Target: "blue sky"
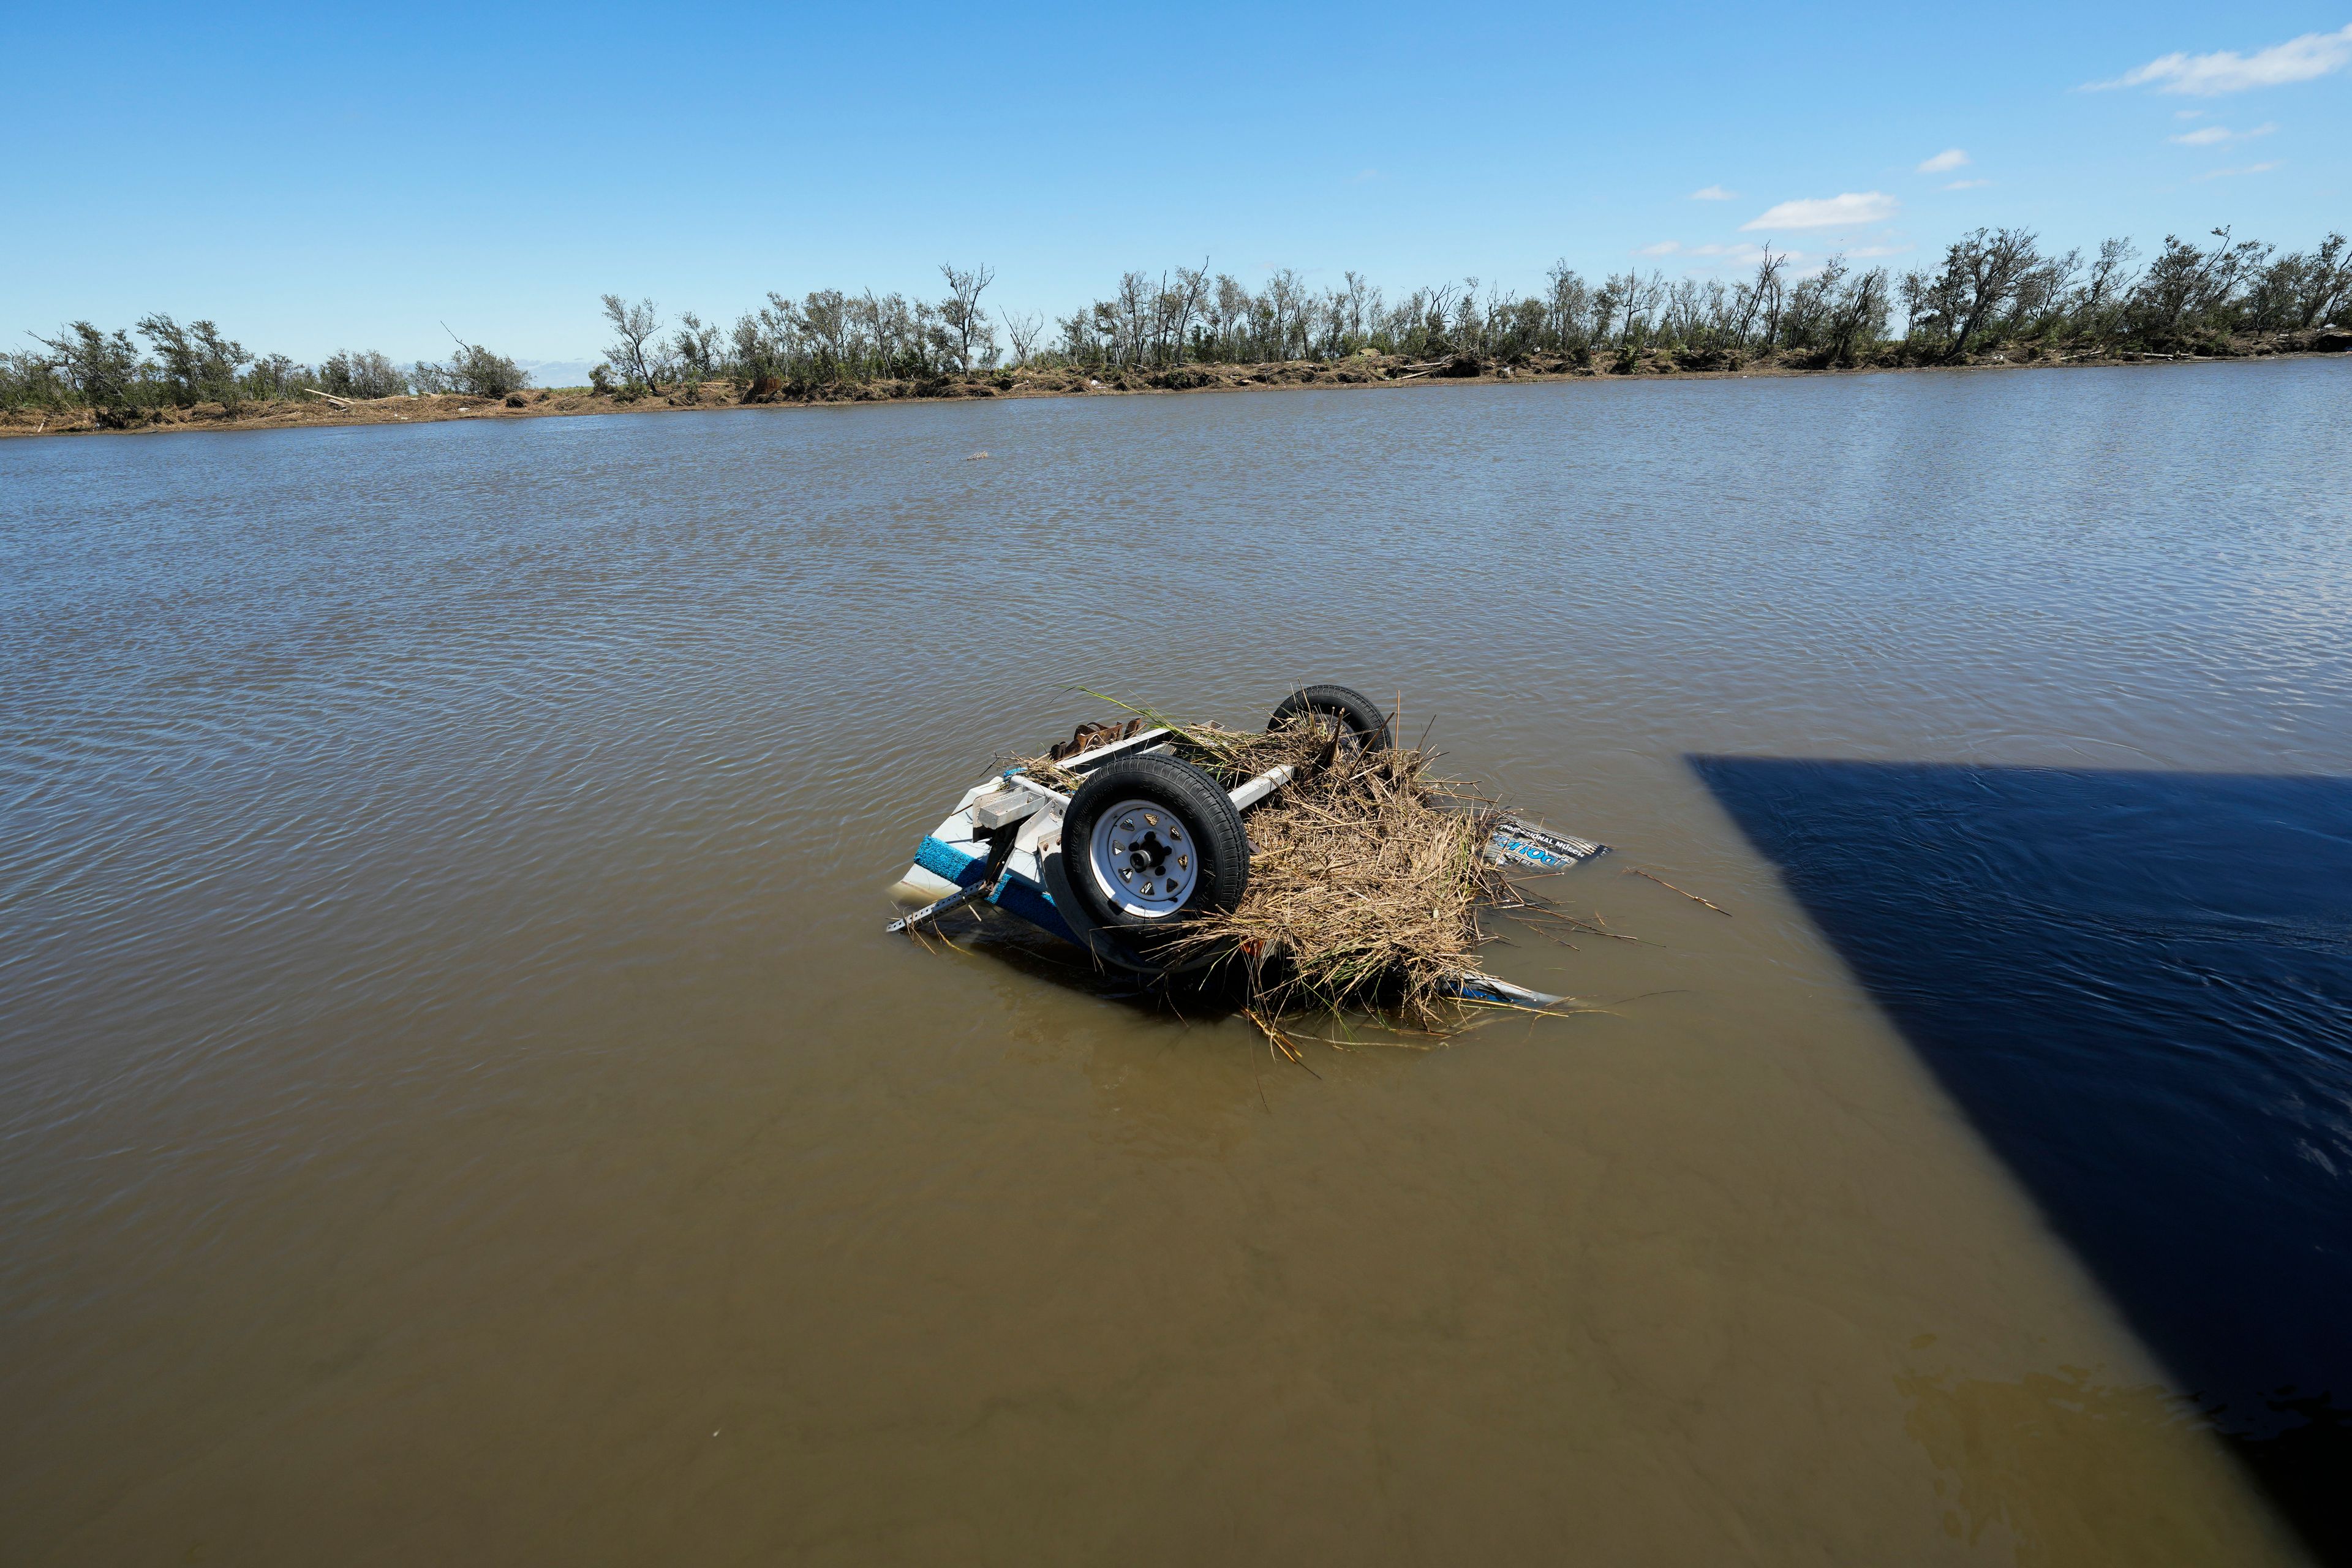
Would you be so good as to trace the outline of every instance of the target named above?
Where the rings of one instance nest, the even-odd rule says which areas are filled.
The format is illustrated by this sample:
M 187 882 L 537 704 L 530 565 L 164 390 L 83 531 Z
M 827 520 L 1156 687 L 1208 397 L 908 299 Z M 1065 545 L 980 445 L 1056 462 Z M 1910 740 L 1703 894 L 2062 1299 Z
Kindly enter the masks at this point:
M 1878 255 L 1902 268 L 1977 225 L 2023 224 L 2062 247 L 2226 226 L 2296 247 L 2352 225 L 2352 0 L 2323 5 L 1992 5 L 1973 8 L 1682 6 L 783 7 L 706 6 L 674 15 L 582 6 L 12 7 L 0 16 L 0 66 L 20 138 L 0 171 L 0 333 L 80 319 L 123 325 L 150 309 L 210 318 L 249 346 L 312 360 L 340 346 L 381 348 L 402 359 L 446 352 L 440 323 L 527 360 L 589 359 L 604 341 L 595 301 L 608 289 L 730 320 L 765 293 L 832 286 L 939 292 L 938 263 L 988 261 L 1000 274 L 989 304 L 1065 312 L 1108 290 L 1120 271 L 1208 261 L 1255 284 L 1281 265 L 1323 282 L 1353 267 L 1393 291 L 1465 275 L 1530 289 L 1556 258 L 1595 276 L 1635 264 L 1676 272 L 1738 265 L 1747 246 Z

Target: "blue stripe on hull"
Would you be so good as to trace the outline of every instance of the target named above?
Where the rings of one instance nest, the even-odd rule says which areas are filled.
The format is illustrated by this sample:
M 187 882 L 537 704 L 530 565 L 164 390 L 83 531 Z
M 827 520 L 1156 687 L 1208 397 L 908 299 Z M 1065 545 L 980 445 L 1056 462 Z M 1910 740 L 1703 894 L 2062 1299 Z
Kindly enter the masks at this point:
M 919 848 L 914 864 L 962 888 L 979 880 L 985 871 L 985 858 L 928 835 Z
M 1008 871 L 1003 876 L 989 901 L 1057 938 L 1076 943 L 1079 941 L 1053 904 L 1050 895 L 1034 882 Z M 986 874 L 986 857 L 927 835 L 915 858 L 915 865 L 961 888 L 972 885 Z
M 1056 937 L 1076 943 L 1078 940 L 1054 905 L 1049 895 L 1041 888 L 1023 878 L 1008 873 L 1001 881 L 991 900 L 999 907 Z

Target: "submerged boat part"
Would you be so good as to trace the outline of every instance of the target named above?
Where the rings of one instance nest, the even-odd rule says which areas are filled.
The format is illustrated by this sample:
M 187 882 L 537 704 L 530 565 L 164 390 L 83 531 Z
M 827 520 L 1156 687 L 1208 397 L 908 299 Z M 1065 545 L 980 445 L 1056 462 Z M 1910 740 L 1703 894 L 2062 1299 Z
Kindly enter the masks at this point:
M 1246 881 L 1249 847 L 1241 834 L 1209 833 L 1199 819 L 1188 834 L 1181 816 L 1218 816 L 1229 830 L 1299 776 L 1299 767 L 1287 763 L 1266 770 L 1227 791 L 1176 755 L 1177 731 L 1129 725 L 1082 726 L 1071 743 L 1080 749 L 1052 759 L 1054 767 L 1081 781 L 1067 794 L 1013 766 L 967 789 L 948 816 L 922 840 L 912 866 L 891 891 L 901 901 L 923 906 L 888 923 L 889 932 L 908 931 L 956 909 L 983 901 L 1052 936 L 1083 948 L 1100 964 L 1160 983 L 1209 969 L 1221 955 L 1195 953 L 1178 964 L 1155 958 L 1153 928 L 1166 926 L 1204 900 L 1227 908 Z M 1507 816 L 1496 822 L 1482 848 L 1491 863 L 1547 872 L 1567 870 L 1607 851 L 1605 846 Z M 1340 722 L 1356 740 L 1386 732 L 1374 705 L 1342 688 L 1317 687 L 1286 700 L 1288 707 Z M 1547 1011 L 1567 999 L 1475 973 L 1454 984 L 1452 994 L 1467 1003 Z M 1064 821 L 1076 816 L 1075 839 L 1065 847 Z M 1124 758 L 1152 759 L 1144 764 L 1110 766 Z M 1171 813 L 1179 795 L 1191 804 Z

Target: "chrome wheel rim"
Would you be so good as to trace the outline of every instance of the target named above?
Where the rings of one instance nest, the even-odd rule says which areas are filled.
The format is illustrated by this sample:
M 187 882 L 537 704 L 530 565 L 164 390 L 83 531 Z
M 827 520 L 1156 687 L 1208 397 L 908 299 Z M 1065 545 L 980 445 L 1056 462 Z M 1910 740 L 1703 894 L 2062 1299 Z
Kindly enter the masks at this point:
M 1177 816 L 1159 803 L 1128 799 L 1097 816 L 1090 835 L 1087 861 L 1097 887 L 1111 905 L 1130 917 L 1162 920 L 1182 910 L 1198 887 L 1200 871 L 1197 847 Z

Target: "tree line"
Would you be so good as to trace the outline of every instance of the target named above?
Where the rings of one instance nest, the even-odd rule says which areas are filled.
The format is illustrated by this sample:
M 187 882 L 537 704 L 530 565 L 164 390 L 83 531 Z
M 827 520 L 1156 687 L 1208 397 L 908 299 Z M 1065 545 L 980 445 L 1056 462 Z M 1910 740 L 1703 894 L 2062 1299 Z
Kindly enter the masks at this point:
M 1950 244 L 1939 264 L 1895 275 L 1885 267 L 1855 268 L 1839 255 L 1804 269 L 1766 247 L 1742 279 L 1675 278 L 1631 269 L 1591 282 L 1563 262 L 1549 270 L 1541 291 L 1513 293 L 1466 280 L 1421 289 L 1393 300 L 1352 270 L 1337 285 L 1314 289 L 1294 271 L 1278 271 L 1257 291 L 1205 267 L 1123 277 L 1115 294 L 1058 321 L 1054 353 L 1076 365 L 1150 368 L 1201 362 L 1331 361 L 1366 353 L 1423 359 L 1459 354 L 1505 363 L 1542 355 L 1610 354 L 1630 362 L 1654 350 L 1707 369 L 1738 357 L 1772 354 L 1822 367 L 1873 363 L 1955 363 L 1992 348 L 2044 346 L 2159 353 L 2320 326 L 2352 310 L 2352 247 L 2336 233 L 2308 252 L 2287 252 L 2217 229 L 2201 244 L 2169 236 L 2142 268 L 2131 241 L 2110 238 L 2093 254 L 2046 251 L 2030 230 L 1982 228 Z
M 997 322 L 979 302 L 995 277 L 992 268 L 940 268 L 949 292 L 938 301 L 867 290 L 856 295 L 826 288 L 795 300 L 772 290 L 762 305 L 740 316 L 730 331 L 687 310 L 668 331 L 650 299 L 630 304 L 617 295 L 603 296 L 604 318 L 614 337 L 593 375 L 593 389 L 625 398 L 721 379 L 735 381 L 759 395 L 791 387 L 890 379 L 927 381 L 996 369 L 1003 355 Z M 1005 323 L 1023 363 L 1034 353 L 1034 329 L 1016 316 Z
M 142 318 L 134 327 L 144 347 L 125 330 L 105 331 L 85 321 L 73 321 L 51 335 L 31 334 L 35 348 L 0 353 L 0 408 L 94 409 L 109 424 L 128 424 L 157 409 L 215 405 L 230 413 L 247 405 L 291 399 L 309 390 L 351 400 L 450 391 L 490 399 L 527 387 L 530 378 L 509 358 L 461 340 L 447 362 L 418 361 L 403 369 L 380 352 L 341 351 L 316 365 L 299 363 L 282 354 L 256 354 L 223 334 L 209 319 L 182 323 L 160 311 Z
M 2352 313 L 2352 247 L 2336 233 L 2308 251 L 2287 251 L 2217 228 L 2201 242 L 2168 236 L 2145 262 L 2130 240 L 2108 239 L 2093 253 L 2047 251 L 2031 230 L 1981 228 L 1949 244 L 1939 262 L 1899 274 L 1833 256 L 1806 268 L 1766 247 L 1742 278 L 1677 278 L 1632 268 L 1591 282 L 1564 262 L 1550 268 L 1539 291 L 1507 291 L 1469 277 L 1391 296 L 1353 270 L 1321 289 L 1285 268 L 1255 289 L 1207 265 L 1125 274 L 1110 295 L 1061 318 L 989 310 L 992 268 L 942 266 L 942 298 L 822 289 L 794 299 L 774 291 L 728 328 L 689 310 L 667 322 L 652 301 L 602 298 L 612 341 L 592 375 L 593 389 L 624 400 L 726 381 L 748 397 L 786 396 L 886 380 L 924 384 L 1034 366 L 1098 371 L 1164 371 L 1187 364 L 1341 360 L 1367 354 L 1508 364 L 1547 357 L 1632 369 L 1665 359 L 1686 369 L 1723 368 L 1762 360 L 1811 366 L 1953 363 L 1999 350 L 2106 353 L 2225 348 L 2249 337 L 2307 331 Z M 205 320 L 187 324 L 156 313 L 135 325 L 146 346 L 79 321 L 0 358 L 0 407 L 89 407 L 123 416 L 159 406 L 265 402 L 312 389 L 352 399 L 441 391 L 499 397 L 529 384 L 512 360 L 461 340 L 450 360 L 398 366 L 380 353 L 341 352 L 315 366 L 249 353 Z

